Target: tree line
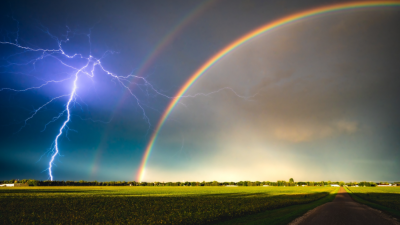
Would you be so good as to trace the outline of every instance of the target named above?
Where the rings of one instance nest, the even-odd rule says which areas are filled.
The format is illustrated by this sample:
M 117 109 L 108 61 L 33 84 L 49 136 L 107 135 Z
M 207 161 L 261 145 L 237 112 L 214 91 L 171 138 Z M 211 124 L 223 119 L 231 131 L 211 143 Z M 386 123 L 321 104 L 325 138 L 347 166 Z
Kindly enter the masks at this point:
M 267 181 L 249 181 L 229 182 L 207 181 L 199 182 L 195 181 L 189 182 L 190 181 L 182 182 L 152 182 L 120 181 L 86 181 L 82 180 L 78 181 L 50 181 L 48 180 L 42 181 L 30 179 L 18 179 L 6 180 L 0 181 L 0 184 L 18 183 L 22 183 L 27 184 L 30 186 L 225 186 L 229 185 L 240 186 L 262 186 L 266 185 L 271 186 L 329 186 L 332 184 L 337 184 L 341 186 L 347 185 L 348 186 L 354 186 L 354 185 L 370 187 L 375 187 L 379 184 L 390 184 L 387 182 L 369 182 L 365 181 L 361 182 L 350 182 L 346 183 L 342 181 L 337 181 L 333 182 L 329 181 L 321 181 L 317 182 L 313 181 L 301 182 L 295 182 L 291 177 L 289 181 L 279 180 L 275 182 Z M 400 184 L 400 182 L 395 182 L 391 184 Z

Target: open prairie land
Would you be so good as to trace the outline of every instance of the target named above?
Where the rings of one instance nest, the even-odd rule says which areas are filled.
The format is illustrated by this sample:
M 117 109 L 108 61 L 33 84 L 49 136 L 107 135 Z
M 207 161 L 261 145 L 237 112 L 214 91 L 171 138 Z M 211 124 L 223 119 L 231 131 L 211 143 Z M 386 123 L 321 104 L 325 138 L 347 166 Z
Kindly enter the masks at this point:
M 227 220 L 233 218 L 288 206 L 309 203 L 325 197 L 338 188 L 331 187 L 25 187 L 23 188 L 0 188 L 0 220 L 7 224 L 15 223 L 22 224 L 81 224 L 85 223 L 94 224 L 121 224 L 125 223 L 140 224 L 202 224 Z
M 400 187 L 348 187 L 347 189 L 353 194 L 367 201 L 381 205 L 397 211 L 400 216 Z

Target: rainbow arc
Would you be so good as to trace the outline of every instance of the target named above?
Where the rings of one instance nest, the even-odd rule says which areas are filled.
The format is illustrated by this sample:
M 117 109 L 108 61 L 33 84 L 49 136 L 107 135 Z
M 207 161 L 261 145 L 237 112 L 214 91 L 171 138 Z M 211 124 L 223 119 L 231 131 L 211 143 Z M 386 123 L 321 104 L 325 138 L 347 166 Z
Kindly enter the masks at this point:
M 209 59 L 199 68 L 190 77 L 178 91 L 175 96 L 184 96 L 184 94 L 195 82 L 201 76 L 220 59 L 239 46 L 257 36 L 273 29 L 293 22 L 299 20 L 327 13 L 338 11 L 363 8 L 380 7 L 396 7 L 400 6 L 400 1 L 363 1 L 357 2 L 342 3 L 319 7 L 289 15 L 266 24 L 246 34 L 225 47 Z M 145 168 L 157 137 L 166 120 L 173 109 L 180 99 L 178 98 L 173 98 L 163 113 L 152 134 L 147 145 L 138 171 L 135 179 L 140 182 L 143 180 Z

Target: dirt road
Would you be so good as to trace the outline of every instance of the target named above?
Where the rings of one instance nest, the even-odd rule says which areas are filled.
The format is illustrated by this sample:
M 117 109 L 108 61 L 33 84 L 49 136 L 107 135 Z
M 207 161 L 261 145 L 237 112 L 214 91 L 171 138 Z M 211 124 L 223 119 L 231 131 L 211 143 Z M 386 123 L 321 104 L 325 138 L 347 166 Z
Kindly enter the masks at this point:
M 400 223 L 393 219 L 389 216 L 369 207 L 356 202 L 353 200 L 343 187 L 341 187 L 334 201 L 327 203 L 312 210 L 307 213 L 301 217 L 289 224 L 292 225 L 345 225 L 349 224 L 354 225 L 360 224 L 365 225 L 399 225 Z

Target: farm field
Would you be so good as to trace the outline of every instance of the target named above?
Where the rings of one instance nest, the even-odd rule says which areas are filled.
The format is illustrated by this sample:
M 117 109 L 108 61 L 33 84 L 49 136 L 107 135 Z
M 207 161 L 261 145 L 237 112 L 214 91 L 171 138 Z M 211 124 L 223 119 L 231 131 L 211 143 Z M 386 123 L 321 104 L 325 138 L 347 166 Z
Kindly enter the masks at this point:
M 349 190 L 355 195 L 361 198 L 370 202 L 374 203 L 387 207 L 396 211 L 400 214 L 400 188 L 398 187 L 347 187 L 348 191 Z
M 288 206 L 313 202 L 326 196 L 337 188 L 331 187 L 26 187 L 22 188 L 0 188 L 0 220 L 7 224 L 15 223 L 22 224 L 74 224 L 79 223 L 102 224 L 120 224 L 124 223 L 139 224 L 202 224 L 227 220 L 233 218 Z

